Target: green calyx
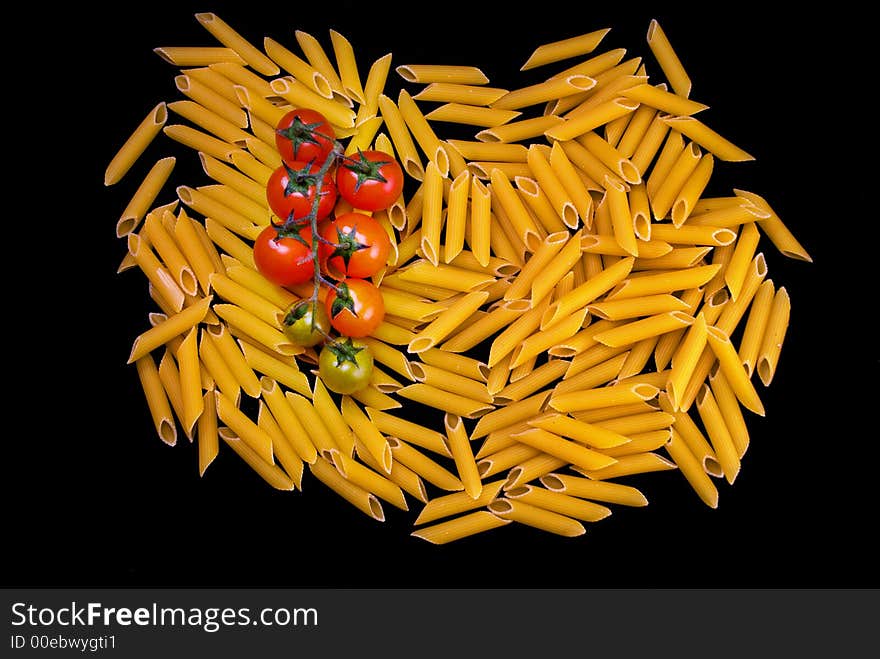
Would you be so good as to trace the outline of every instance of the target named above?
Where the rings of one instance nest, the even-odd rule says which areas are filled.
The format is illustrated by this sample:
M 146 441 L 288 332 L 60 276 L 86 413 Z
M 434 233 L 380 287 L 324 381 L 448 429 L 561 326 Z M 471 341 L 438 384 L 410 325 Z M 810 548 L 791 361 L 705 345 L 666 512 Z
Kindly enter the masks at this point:
M 320 143 L 315 135 L 322 122 L 308 123 L 303 123 L 299 117 L 295 117 L 292 124 L 288 128 L 275 130 L 277 134 L 291 141 L 294 158 L 298 158 L 298 152 L 300 147 L 304 144 L 313 144 L 320 147 Z
M 302 319 L 309 312 L 310 302 L 301 302 L 292 307 L 284 317 L 282 321 L 284 325 L 291 326 L 298 320 Z
M 275 229 L 277 234 L 273 239 L 276 243 L 285 238 L 290 238 L 297 241 L 311 249 L 311 244 L 299 233 L 308 226 L 308 221 L 295 220 L 292 212 L 285 223 L 272 225 Z
M 348 310 L 353 316 L 357 317 L 354 307 L 354 301 L 351 295 L 348 287 L 344 281 L 338 284 L 336 291 L 336 296 L 333 301 L 331 307 L 331 317 L 335 318 L 344 310 Z
M 358 190 L 366 181 L 375 180 L 385 183 L 388 180 L 380 173 L 380 169 L 392 161 L 372 161 L 365 157 L 362 151 L 359 148 L 357 158 L 350 158 L 342 165 L 357 175 L 357 180 L 355 184 L 355 190 Z
M 338 340 L 327 344 L 326 348 L 330 350 L 336 358 L 336 366 L 339 366 L 346 362 L 357 365 L 356 357 L 358 353 L 366 348 L 363 346 L 355 346 L 351 338 L 348 337 L 343 341 Z
M 342 258 L 347 267 L 351 258 L 357 251 L 368 248 L 368 246 L 357 241 L 357 231 L 356 227 L 352 227 L 349 231 L 345 232 L 337 228 L 337 240 L 334 249 L 329 258 L 340 257 Z
M 317 182 L 317 176 L 309 172 L 312 164 L 306 164 L 303 168 L 298 170 L 292 168 L 285 162 L 283 165 L 288 175 L 288 181 L 284 191 L 285 197 L 298 193 L 305 197 L 309 197 L 309 188 L 315 186 Z

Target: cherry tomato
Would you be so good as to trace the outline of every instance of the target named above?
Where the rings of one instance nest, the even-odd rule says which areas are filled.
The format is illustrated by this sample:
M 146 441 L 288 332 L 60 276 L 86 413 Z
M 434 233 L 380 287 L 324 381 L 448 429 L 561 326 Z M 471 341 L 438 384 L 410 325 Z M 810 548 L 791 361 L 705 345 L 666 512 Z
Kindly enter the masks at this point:
M 380 292 L 371 282 L 362 279 L 352 278 L 339 283 L 336 290 L 331 290 L 328 294 L 325 302 L 332 326 L 342 335 L 358 338 L 370 335 L 384 319 L 385 313 L 384 301 Z
M 315 199 L 317 178 L 315 174 L 321 167 L 302 162 L 284 163 L 272 173 L 267 184 L 267 200 L 272 211 L 282 221 L 286 221 L 292 217 L 296 220 L 306 218 L 311 211 Z M 322 180 L 322 187 L 317 216 L 319 220 L 329 215 L 335 204 L 337 197 L 337 189 L 332 177 L 327 173 Z
M 404 178 L 401 166 L 392 156 L 384 152 L 370 150 L 360 151 L 341 162 L 337 170 L 336 181 L 340 196 L 357 209 L 374 211 L 387 208 L 393 204 L 402 193 Z
M 363 278 L 370 277 L 385 266 L 391 249 L 391 244 L 387 233 L 380 223 L 371 217 L 360 213 L 345 213 L 324 226 L 321 235 L 328 242 L 337 246 L 321 243 L 322 263 L 326 263 L 327 272 L 339 279 L 347 277 Z
M 324 116 L 317 111 L 307 108 L 297 108 L 286 113 L 277 124 L 275 134 L 275 142 L 282 159 L 289 164 L 300 162 L 312 163 L 320 166 L 331 152 L 335 138 L 335 132 Z
M 261 232 L 254 243 L 253 254 L 257 269 L 268 279 L 279 286 L 288 286 L 302 283 L 312 279 L 314 272 L 311 248 L 312 233 L 309 227 L 302 227 L 291 235 L 285 237 L 276 226 L 268 226 Z
M 295 345 L 306 347 L 314 346 L 323 341 L 325 337 L 329 335 L 331 328 L 329 319 L 325 306 L 320 303 L 314 304 L 309 300 L 301 300 L 294 303 L 287 309 L 281 322 L 284 333 Z
M 347 338 L 326 344 L 319 355 L 319 375 L 327 388 L 339 394 L 353 394 L 369 385 L 372 376 L 374 360 L 368 347 L 361 342 Z

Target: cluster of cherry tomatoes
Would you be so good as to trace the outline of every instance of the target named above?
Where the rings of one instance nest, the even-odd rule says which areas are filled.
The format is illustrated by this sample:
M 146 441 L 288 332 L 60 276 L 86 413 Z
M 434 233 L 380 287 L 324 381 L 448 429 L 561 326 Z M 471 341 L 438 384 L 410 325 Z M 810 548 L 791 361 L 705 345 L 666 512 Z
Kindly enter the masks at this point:
M 319 360 L 319 371 L 327 387 L 340 393 L 351 393 L 365 385 L 372 370 L 372 359 L 366 346 L 356 339 L 370 335 L 385 317 L 382 295 L 369 279 L 385 266 L 392 245 L 384 227 L 367 213 L 387 208 L 397 200 L 403 188 L 403 172 L 397 160 L 381 151 L 360 151 L 350 156 L 342 155 L 333 129 L 324 116 L 306 107 L 289 111 L 276 126 L 276 144 L 283 162 L 269 177 L 266 193 L 269 207 L 279 220 L 262 231 L 254 244 L 254 261 L 260 273 L 279 286 L 289 287 L 312 281 L 326 289 L 323 305 L 309 300 L 300 301 L 287 310 L 283 322 L 285 333 L 296 343 L 307 348 L 325 342 Z M 312 212 L 316 208 L 318 235 L 313 237 Z M 330 339 L 331 328 L 341 336 L 337 339 Z

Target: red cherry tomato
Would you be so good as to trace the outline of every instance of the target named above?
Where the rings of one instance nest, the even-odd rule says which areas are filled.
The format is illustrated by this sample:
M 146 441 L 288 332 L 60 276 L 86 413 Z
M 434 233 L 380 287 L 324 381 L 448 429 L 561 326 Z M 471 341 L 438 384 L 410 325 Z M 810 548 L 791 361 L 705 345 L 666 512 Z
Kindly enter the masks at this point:
M 344 335 L 357 338 L 368 336 L 377 328 L 384 318 L 385 314 L 384 302 L 381 293 L 373 284 L 365 280 L 353 278 L 339 283 L 336 290 L 331 290 L 327 296 L 325 302 L 331 324 L 337 332 Z
M 284 163 L 272 173 L 267 184 L 267 200 L 272 211 L 283 222 L 291 218 L 302 219 L 309 216 L 316 195 L 317 173 L 321 167 L 302 162 L 296 162 L 291 164 Z M 329 173 L 322 178 L 322 186 L 317 216 L 319 220 L 329 215 L 335 204 L 337 197 L 337 189 Z
M 289 164 L 300 162 L 312 163 L 320 166 L 332 150 L 335 137 L 335 132 L 323 114 L 308 108 L 297 108 L 286 113 L 277 124 L 275 134 L 275 142 L 282 159 Z
M 379 151 L 368 150 L 359 152 L 342 161 L 337 170 L 336 181 L 340 196 L 357 209 L 374 211 L 387 208 L 397 200 L 403 190 L 404 176 L 400 164 L 389 154 Z
M 302 227 L 291 236 L 279 237 L 279 229 L 270 225 L 261 232 L 254 243 L 253 254 L 255 263 L 260 273 L 278 286 L 287 286 L 304 283 L 313 277 L 314 271 L 311 249 L 312 232 L 309 227 Z
M 322 263 L 326 264 L 327 272 L 338 279 L 347 277 L 364 278 L 372 276 L 385 266 L 391 249 L 391 244 L 387 233 L 380 223 L 371 217 L 360 213 L 344 213 L 326 225 L 320 234 L 326 241 L 336 246 L 321 243 Z

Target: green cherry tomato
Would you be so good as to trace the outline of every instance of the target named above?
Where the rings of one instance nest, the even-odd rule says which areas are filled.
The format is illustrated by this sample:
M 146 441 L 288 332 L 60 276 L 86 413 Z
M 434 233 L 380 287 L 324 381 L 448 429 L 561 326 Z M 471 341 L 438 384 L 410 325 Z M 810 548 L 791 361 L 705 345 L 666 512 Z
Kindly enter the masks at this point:
M 319 356 L 319 375 L 326 387 L 330 390 L 340 394 L 352 394 L 364 389 L 370 382 L 373 371 L 373 358 L 370 350 L 363 342 L 348 338 L 325 344 Z
M 310 347 L 322 342 L 325 337 L 329 335 L 331 328 L 329 317 L 323 304 L 314 304 L 309 300 L 301 300 L 292 304 L 286 311 L 282 320 L 282 327 L 285 335 L 296 345 L 304 347 Z

